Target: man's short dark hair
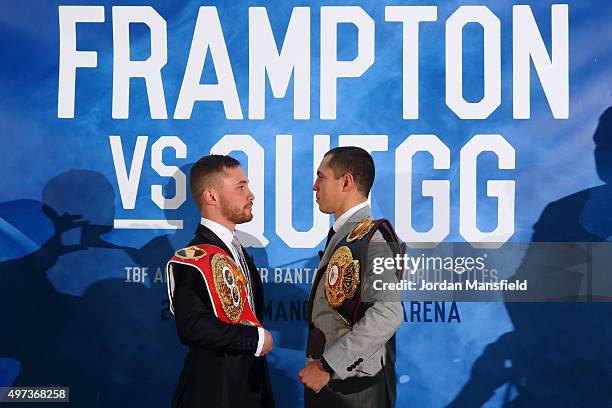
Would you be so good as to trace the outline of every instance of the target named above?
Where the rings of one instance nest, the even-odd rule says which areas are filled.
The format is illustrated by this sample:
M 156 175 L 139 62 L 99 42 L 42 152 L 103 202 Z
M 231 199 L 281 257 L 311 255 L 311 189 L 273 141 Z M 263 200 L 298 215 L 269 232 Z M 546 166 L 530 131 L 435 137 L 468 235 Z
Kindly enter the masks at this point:
M 201 208 L 201 201 L 202 193 L 205 188 L 213 186 L 216 182 L 216 176 L 228 169 L 234 168 L 240 166 L 239 161 L 229 156 L 221 155 L 210 155 L 200 158 L 191 168 L 189 185 L 192 196 L 198 207 Z
M 358 191 L 365 196 L 368 196 L 373 184 L 375 176 L 375 169 L 373 160 L 370 154 L 365 150 L 361 148 L 353 146 L 348 146 L 344 147 L 339 147 L 332 149 L 325 154 L 325 157 L 330 157 L 329 166 L 333 169 L 336 180 L 349 172 L 353 177 L 357 186 Z

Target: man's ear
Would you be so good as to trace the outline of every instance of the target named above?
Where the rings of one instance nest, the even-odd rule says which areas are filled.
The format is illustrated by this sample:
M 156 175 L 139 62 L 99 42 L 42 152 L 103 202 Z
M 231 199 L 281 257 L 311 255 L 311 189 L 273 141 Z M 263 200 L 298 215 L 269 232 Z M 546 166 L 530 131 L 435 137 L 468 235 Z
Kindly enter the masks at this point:
M 342 177 L 342 192 L 346 192 L 350 191 L 356 187 L 355 182 L 353 175 L 349 173 L 345 173 Z
M 202 201 L 203 203 L 208 205 L 215 206 L 218 202 L 218 196 L 216 191 L 212 188 L 205 188 L 202 192 Z

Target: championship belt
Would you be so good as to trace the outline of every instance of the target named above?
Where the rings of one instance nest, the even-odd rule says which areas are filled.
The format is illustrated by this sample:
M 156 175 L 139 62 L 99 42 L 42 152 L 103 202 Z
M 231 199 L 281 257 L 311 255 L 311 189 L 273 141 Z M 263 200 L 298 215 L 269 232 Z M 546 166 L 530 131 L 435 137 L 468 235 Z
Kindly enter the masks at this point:
M 358 260 L 353 259 L 351 251 L 348 246 L 340 246 L 333 254 L 327 266 L 325 276 L 325 292 L 328 302 L 332 307 L 337 308 L 343 304 L 347 300 L 353 299 L 360 281 L 360 264 Z
M 190 266 L 199 272 L 203 278 L 216 317 L 224 322 L 232 324 L 242 324 L 263 327 L 250 307 L 247 296 L 246 280 L 243 274 L 229 255 L 220 248 L 213 245 L 201 244 L 179 249 L 168 263 L 166 268 L 168 291 L 170 302 L 170 310 L 174 314 L 173 301 L 175 282 L 173 269 L 177 264 Z
M 325 269 L 324 281 L 326 298 L 329 304 L 352 326 L 360 319 L 369 305 L 362 303 L 362 292 L 365 285 L 366 270 L 368 263 L 368 247 L 375 232 L 380 231 L 385 241 L 391 245 L 395 253 L 400 250 L 399 241 L 389 221 L 383 219 L 379 220 L 374 220 L 369 216 L 360 221 L 346 237 L 339 241 L 333 252 Z
M 371 231 L 374 226 L 374 220 L 370 217 L 366 217 L 358 223 L 356 227 L 343 239 L 335 249 L 327 265 L 325 272 L 325 292 L 328 302 L 334 309 L 338 309 L 347 301 L 352 301 L 355 297 L 357 290 L 360 286 L 361 278 L 361 267 L 360 258 L 364 248 L 360 241 Z

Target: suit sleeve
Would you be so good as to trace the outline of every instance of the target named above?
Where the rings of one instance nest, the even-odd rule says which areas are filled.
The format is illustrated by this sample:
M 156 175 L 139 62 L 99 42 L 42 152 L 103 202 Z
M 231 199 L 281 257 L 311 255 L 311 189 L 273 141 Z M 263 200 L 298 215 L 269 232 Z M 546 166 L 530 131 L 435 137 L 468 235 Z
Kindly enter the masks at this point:
M 256 327 L 225 323 L 216 317 L 202 277 L 196 269 L 183 265 L 179 265 L 174 269 L 175 289 L 173 299 L 174 311 L 179 338 L 183 344 L 192 347 L 220 350 L 231 353 L 241 353 L 254 355 L 257 349 L 259 335 Z
M 357 375 L 360 363 L 368 359 L 383 348 L 387 342 L 399 328 L 403 320 L 403 310 L 398 294 L 387 291 L 377 291 L 373 289 L 373 281 L 379 279 L 385 282 L 397 282 L 396 269 L 386 270 L 381 274 L 373 274 L 373 258 L 378 257 L 392 257 L 393 253 L 390 247 L 386 245 L 380 233 L 376 233 L 373 238 L 368 251 L 368 264 L 366 274 L 366 283 L 364 301 L 372 303 L 363 316 L 352 328 L 347 334 L 342 337 L 323 354 L 324 358 L 341 380 L 348 377 Z

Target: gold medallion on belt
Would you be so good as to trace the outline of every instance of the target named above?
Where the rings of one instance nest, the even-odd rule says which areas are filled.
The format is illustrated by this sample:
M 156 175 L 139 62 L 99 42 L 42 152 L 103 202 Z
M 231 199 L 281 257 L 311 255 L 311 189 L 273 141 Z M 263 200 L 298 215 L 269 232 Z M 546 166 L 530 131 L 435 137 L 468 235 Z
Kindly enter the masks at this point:
M 206 256 L 208 254 L 204 250 L 195 246 L 191 246 L 184 248 L 180 249 L 175 252 L 175 256 L 180 259 L 187 260 L 191 260 L 196 261 Z
M 212 256 L 211 261 L 212 274 L 214 279 L 214 286 L 219 298 L 223 310 L 229 320 L 234 323 L 238 323 L 245 306 L 245 298 L 241 295 L 245 290 L 245 283 L 242 274 L 231 260 L 223 254 L 217 253 Z
M 374 225 L 374 220 L 370 217 L 366 217 L 358 223 L 356 227 L 351 231 L 346 240 L 348 243 L 352 242 L 356 240 L 360 240 L 366 236 L 370 232 Z
M 326 269 L 325 282 L 325 291 L 328 302 L 332 307 L 337 308 L 347 300 L 353 299 L 360 281 L 359 273 L 360 269 L 360 265 L 358 260 L 354 260 L 350 249 L 346 246 L 342 246 L 335 250 L 331 257 Z

